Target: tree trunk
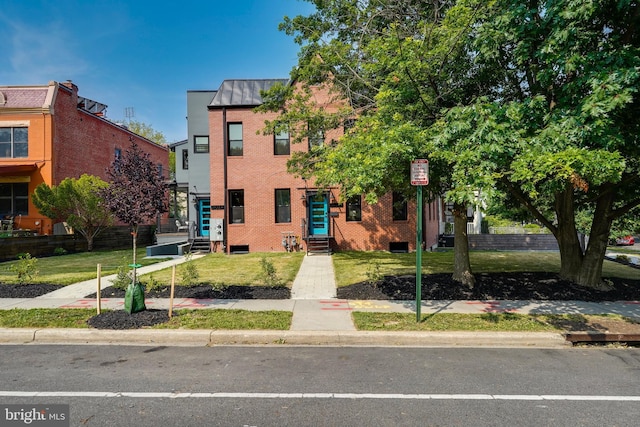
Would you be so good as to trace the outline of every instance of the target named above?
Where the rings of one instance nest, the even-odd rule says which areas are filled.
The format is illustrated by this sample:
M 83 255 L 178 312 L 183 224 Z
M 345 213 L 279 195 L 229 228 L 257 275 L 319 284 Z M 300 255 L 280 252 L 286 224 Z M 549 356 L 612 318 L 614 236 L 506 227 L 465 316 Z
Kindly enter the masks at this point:
M 138 228 L 139 227 L 135 226 L 132 229 L 133 247 L 133 284 L 135 285 L 137 279 L 136 275 L 137 271 L 137 266 L 136 268 L 137 262 L 137 232 Z
M 578 235 L 575 223 L 575 215 L 573 193 L 573 189 L 569 184 L 563 192 L 556 194 L 555 201 L 555 210 L 557 217 L 558 224 L 555 236 L 559 246 L 561 266 L 560 264 L 560 278 L 573 282 L 577 284 L 583 261 L 583 254 Z
M 471 288 L 475 285 L 475 279 L 472 273 L 470 264 L 468 239 L 467 230 L 467 223 L 466 206 L 459 204 L 455 204 L 453 209 L 454 221 L 454 266 L 453 279 Z
M 583 252 L 575 225 L 575 215 L 573 201 L 573 189 L 569 188 L 562 193 L 557 195 L 555 207 L 558 218 L 558 227 L 556 235 L 560 251 L 561 260 L 560 277 L 564 279 L 585 287 L 598 288 L 602 286 L 602 265 L 606 251 L 612 220 L 610 215 L 613 204 L 613 193 L 599 192 L 603 195 L 598 199 L 590 231 L 588 244 L 585 252 Z
M 604 258 L 606 252 L 612 221 L 611 211 L 613 207 L 613 192 L 600 190 L 601 197 L 598 199 L 589 235 L 589 242 L 585 254 L 582 267 L 578 279 L 578 283 L 584 286 L 593 287 L 597 288 L 602 286 L 602 269 Z

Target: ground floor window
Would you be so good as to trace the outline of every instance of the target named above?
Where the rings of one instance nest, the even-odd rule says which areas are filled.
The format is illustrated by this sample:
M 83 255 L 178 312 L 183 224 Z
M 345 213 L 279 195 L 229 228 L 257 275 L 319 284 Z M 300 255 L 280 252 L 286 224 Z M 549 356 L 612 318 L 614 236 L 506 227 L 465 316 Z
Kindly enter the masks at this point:
M 229 217 L 229 222 L 237 224 L 245 222 L 244 213 L 244 190 L 229 190 L 229 200 L 230 208 Z
M 408 216 L 407 213 L 408 211 L 406 198 L 401 194 L 393 191 L 392 211 L 393 209 L 393 220 L 407 220 Z
M 291 223 L 291 202 L 290 189 L 275 189 L 275 223 Z
M 0 183 L 0 216 L 5 217 L 5 216 L 26 215 L 28 214 L 28 183 Z
M 361 221 L 361 211 L 362 213 L 361 204 L 361 197 L 362 196 L 359 195 L 350 197 L 347 201 L 347 221 Z

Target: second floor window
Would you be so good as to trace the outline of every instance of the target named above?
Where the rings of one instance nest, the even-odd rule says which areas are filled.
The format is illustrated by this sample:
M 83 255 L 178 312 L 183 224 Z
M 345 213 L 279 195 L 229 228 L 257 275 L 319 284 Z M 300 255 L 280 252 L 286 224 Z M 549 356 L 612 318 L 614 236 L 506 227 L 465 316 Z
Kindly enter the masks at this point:
M 194 152 L 197 153 L 208 153 L 209 151 L 209 136 L 194 136 Z
M 28 157 L 28 127 L 5 127 L 0 129 L 0 158 L 21 158 Z
M 274 155 L 290 155 L 290 139 L 288 131 L 284 131 L 274 136 Z
M 309 151 L 314 147 L 323 145 L 325 140 L 324 130 L 320 129 L 314 129 L 310 125 L 308 129 L 309 131 L 308 137 Z
M 242 127 L 242 123 L 228 123 L 228 156 L 243 156 L 243 142 Z

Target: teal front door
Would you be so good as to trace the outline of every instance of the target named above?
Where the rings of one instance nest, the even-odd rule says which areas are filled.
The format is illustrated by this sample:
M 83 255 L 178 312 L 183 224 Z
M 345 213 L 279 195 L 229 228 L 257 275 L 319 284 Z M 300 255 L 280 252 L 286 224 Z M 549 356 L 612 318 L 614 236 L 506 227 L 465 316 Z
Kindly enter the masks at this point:
M 199 199 L 199 235 L 207 238 L 210 234 L 210 199 Z
M 328 198 L 326 193 L 318 193 L 309 197 L 309 236 L 327 236 L 329 231 L 329 207 Z

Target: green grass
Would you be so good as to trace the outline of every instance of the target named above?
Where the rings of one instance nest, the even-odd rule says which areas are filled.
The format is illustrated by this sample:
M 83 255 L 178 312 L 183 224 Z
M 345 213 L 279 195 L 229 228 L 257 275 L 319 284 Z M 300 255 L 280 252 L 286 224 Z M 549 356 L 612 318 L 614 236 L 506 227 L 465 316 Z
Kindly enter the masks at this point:
M 155 328 L 166 329 L 213 329 L 236 330 L 289 330 L 291 323 L 292 313 L 287 311 L 257 311 L 210 309 L 204 310 L 188 310 L 176 310 L 173 317 L 167 323 L 155 326 Z M 87 320 L 96 315 L 96 311 L 91 309 L 12 309 L 10 310 L 0 310 L 0 327 L 5 328 L 88 328 Z
M 206 329 L 229 330 L 287 330 L 291 327 L 292 312 L 271 310 L 272 311 L 251 311 L 232 309 L 204 309 L 202 310 L 177 310 L 168 323 L 160 324 L 153 327 L 156 329 Z
M 635 323 L 631 320 L 618 315 L 532 315 L 505 313 L 464 314 L 442 313 L 423 315 L 420 323 L 416 322 L 415 315 L 411 313 L 382 313 L 354 312 L 353 316 L 356 329 L 366 331 L 500 331 L 523 332 L 565 332 L 570 326 L 584 325 L 583 330 L 589 330 L 589 324 L 598 324 L 599 319 L 617 320 Z M 251 311 L 231 309 L 205 309 L 197 310 L 181 309 L 175 311 L 173 316 L 168 322 L 154 326 L 153 329 L 204 329 L 227 330 L 290 330 L 292 313 L 288 311 Z M 97 313 L 92 309 L 13 309 L 0 311 L 0 328 L 88 328 L 87 321 Z
M 46 283 L 66 285 L 96 278 L 97 272 L 97 264 L 101 264 L 102 276 L 116 273 L 118 266 L 132 263 L 132 249 L 123 249 L 123 250 L 101 251 L 87 252 L 47 257 L 37 258 L 36 266 L 38 273 L 33 280 L 28 281 L 32 283 Z M 11 270 L 11 266 L 21 261 L 15 260 L 0 263 L 0 283 L 18 283 L 17 274 Z M 142 248 L 137 251 L 137 262 L 144 266 L 163 261 L 158 258 L 146 258 L 146 249 Z
M 264 285 L 264 278 L 260 260 L 265 257 L 273 263 L 278 277 L 285 286 L 291 286 L 304 257 L 304 252 L 283 253 L 254 253 L 234 255 L 227 255 L 220 253 L 212 253 L 191 261 L 196 265 L 199 276 L 198 282 L 219 285 L 241 285 L 245 286 L 258 285 Z M 169 268 L 141 276 L 141 281 L 145 283 L 149 282 L 152 276 L 154 282 L 166 285 L 171 283 L 172 268 Z M 176 267 L 176 285 L 180 285 L 181 273 L 184 268 L 184 264 Z
M 579 323 L 585 325 L 584 330 L 590 329 L 587 326 L 588 321 L 595 322 L 602 318 L 619 320 L 634 323 L 632 319 L 627 319 L 621 316 L 607 315 L 548 315 L 504 313 L 465 314 L 451 313 L 440 313 L 423 315 L 420 322 L 416 322 L 416 314 L 404 313 L 386 313 L 354 312 L 353 316 L 356 329 L 364 331 L 483 331 L 524 332 L 561 332 L 566 331 L 569 323 Z
M 88 328 L 86 321 L 95 314 L 95 310 L 85 309 L 13 309 L 9 310 L 0 310 L 0 327 L 5 328 L 24 328 L 28 327 L 39 328 Z
M 335 273 L 338 288 L 367 280 L 367 271 L 371 269 L 372 265 L 377 265 L 381 275 L 415 275 L 416 270 L 415 261 L 415 253 L 402 254 L 383 252 L 340 252 L 333 255 Z M 560 267 L 560 256 L 558 252 L 502 251 L 470 251 L 471 268 L 474 273 L 491 272 L 538 272 L 558 272 Z M 453 273 L 453 251 L 438 251 L 436 252 L 423 252 L 422 261 L 422 274 L 443 273 Z M 603 265 L 603 277 L 617 277 L 633 279 L 637 279 L 638 271 L 615 262 L 605 261 Z

